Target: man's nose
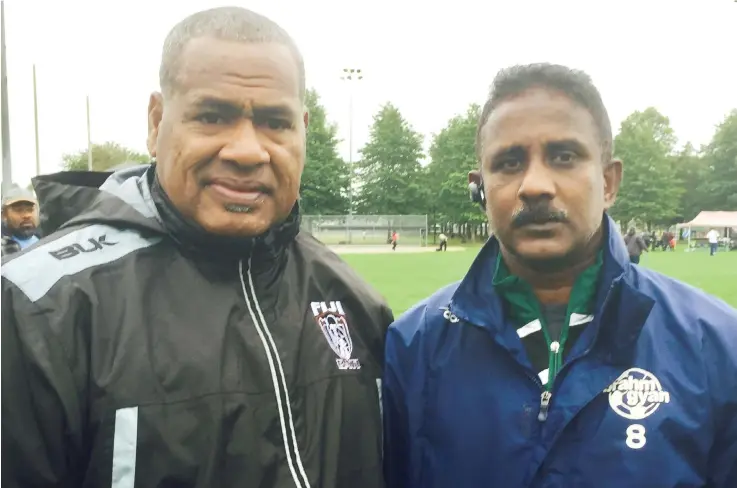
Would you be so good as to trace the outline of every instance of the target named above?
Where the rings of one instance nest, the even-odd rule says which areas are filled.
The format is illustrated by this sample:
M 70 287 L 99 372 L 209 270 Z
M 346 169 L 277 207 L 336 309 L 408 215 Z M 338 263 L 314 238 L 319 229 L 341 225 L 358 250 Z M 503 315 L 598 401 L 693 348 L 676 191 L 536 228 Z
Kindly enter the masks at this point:
M 518 197 L 524 201 L 536 201 L 542 199 L 554 199 L 556 191 L 555 188 L 554 174 L 542 158 L 535 158 L 529 162 L 524 174 L 523 179 L 518 191 Z
M 254 166 L 270 162 L 270 156 L 263 144 L 257 127 L 252 120 L 244 119 L 234 131 L 228 144 L 221 149 L 220 156 L 222 160 L 229 161 L 242 166 Z

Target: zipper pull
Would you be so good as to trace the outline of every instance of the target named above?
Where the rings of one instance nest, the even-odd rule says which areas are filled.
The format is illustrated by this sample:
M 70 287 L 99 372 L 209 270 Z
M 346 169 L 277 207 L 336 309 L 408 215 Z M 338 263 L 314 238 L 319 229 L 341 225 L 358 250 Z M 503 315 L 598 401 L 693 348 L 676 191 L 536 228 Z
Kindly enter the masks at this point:
M 550 352 L 549 358 L 550 362 L 549 367 L 548 385 L 551 389 L 557 375 L 559 368 L 559 364 L 560 343 L 557 341 L 552 341 L 549 346 Z M 538 416 L 538 420 L 541 422 L 547 421 L 549 406 L 552 395 L 551 391 L 545 390 L 541 395 L 540 409 Z
M 549 405 L 552 397 L 552 393 L 548 391 L 544 391 L 541 395 L 541 399 L 540 408 L 538 416 L 538 421 L 542 422 L 546 421 L 548 414 Z

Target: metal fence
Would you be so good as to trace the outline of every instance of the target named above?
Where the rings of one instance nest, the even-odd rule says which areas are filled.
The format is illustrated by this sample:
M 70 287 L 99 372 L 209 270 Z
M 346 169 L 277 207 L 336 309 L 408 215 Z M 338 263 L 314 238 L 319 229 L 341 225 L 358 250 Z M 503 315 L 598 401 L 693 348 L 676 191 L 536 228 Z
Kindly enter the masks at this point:
M 349 244 L 360 245 L 384 245 L 389 242 L 392 232 L 396 231 L 399 235 L 399 245 L 422 246 L 427 245 L 428 222 L 427 215 L 303 215 L 301 229 L 312 234 L 323 243 L 331 245 Z

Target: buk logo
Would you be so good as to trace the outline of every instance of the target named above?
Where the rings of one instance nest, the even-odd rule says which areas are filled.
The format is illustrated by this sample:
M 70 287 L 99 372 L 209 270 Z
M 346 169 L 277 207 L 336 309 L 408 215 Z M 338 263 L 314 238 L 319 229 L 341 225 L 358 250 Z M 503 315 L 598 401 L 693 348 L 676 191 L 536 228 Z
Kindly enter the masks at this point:
M 344 370 L 353 370 L 360 369 L 360 365 L 359 360 L 351 357 L 353 350 L 353 344 L 350 335 L 348 325 L 343 307 L 340 301 L 332 301 L 330 302 L 311 302 L 311 309 L 317 323 L 324 335 L 330 347 L 337 356 L 336 363 L 339 369 Z
M 59 260 L 69 259 L 82 253 L 91 253 L 102 249 L 106 246 L 113 246 L 117 244 L 116 242 L 110 242 L 106 240 L 106 236 L 104 235 L 97 238 L 91 238 L 82 243 L 77 243 L 49 252 L 50 255 Z

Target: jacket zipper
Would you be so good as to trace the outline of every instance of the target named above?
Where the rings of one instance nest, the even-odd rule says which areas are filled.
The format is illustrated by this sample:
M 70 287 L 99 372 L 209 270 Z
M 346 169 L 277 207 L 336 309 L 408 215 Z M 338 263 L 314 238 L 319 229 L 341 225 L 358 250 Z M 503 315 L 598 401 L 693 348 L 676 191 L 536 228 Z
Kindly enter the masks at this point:
M 561 367 L 559 371 L 553 371 L 549 367 L 549 374 L 547 386 L 543 386 L 541 381 L 538 376 L 530 373 L 527 368 L 523 368 L 527 376 L 534 381 L 541 391 L 538 415 L 538 421 L 543 422 L 547 421 L 551 401 L 553 396 L 553 388 L 555 380 L 561 372 L 568 368 L 577 361 L 590 353 L 598 338 L 599 330 L 598 328 L 590 346 L 584 352 Z M 556 355 L 555 359 L 562 363 L 562 353 L 559 341 L 554 341 L 550 343 L 549 355 Z M 448 307 L 443 307 L 443 317 L 451 323 L 458 323 L 460 320 L 456 315 L 452 313 Z M 616 279 L 610 286 L 602 305 L 601 310 L 605 310 L 609 300 L 612 291 L 617 281 Z M 598 314 L 597 319 L 599 322 L 601 314 Z
M 540 406 L 538 414 L 538 420 L 544 422 L 547 418 L 550 401 L 553 393 L 544 387 L 539 377 L 533 374 L 526 368 L 522 368 L 524 371 L 526 376 L 532 380 L 538 387 L 541 391 L 540 402 Z M 440 308 L 443 312 L 443 317 L 451 323 L 455 324 L 460 322 L 460 319 L 446 307 Z M 548 385 L 552 385 L 549 377 Z
M 560 373 L 573 364 L 590 353 L 598 339 L 600 328 L 597 328 L 595 335 L 592 339 L 590 345 L 583 353 L 576 357 L 571 359 L 568 363 L 562 366 L 559 371 L 556 371 L 554 377 L 552 372 L 549 368 L 549 376 L 547 386 L 541 394 L 540 408 L 538 418 L 539 422 L 546 422 L 548 415 L 549 407 L 553 394 L 553 388 L 555 380 Z M 562 361 L 562 353 L 558 341 L 553 341 L 550 346 L 549 354 L 555 354 L 559 355 L 558 360 Z M 601 310 L 605 310 L 611 294 L 617 280 L 610 285 L 602 305 Z M 597 314 L 596 320 L 601 322 L 601 314 Z
M 270 331 L 263 315 L 256 292 L 251 271 L 252 267 L 251 258 L 249 257 L 245 274 L 243 259 L 238 262 L 238 272 L 243 294 L 253 325 L 256 329 L 265 351 L 275 392 L 280 425 L 287 461 L 296 488 L 311 487 L 302 463 L 294 427 L 289 394 L 279 354 Z

